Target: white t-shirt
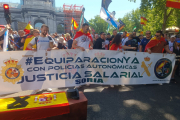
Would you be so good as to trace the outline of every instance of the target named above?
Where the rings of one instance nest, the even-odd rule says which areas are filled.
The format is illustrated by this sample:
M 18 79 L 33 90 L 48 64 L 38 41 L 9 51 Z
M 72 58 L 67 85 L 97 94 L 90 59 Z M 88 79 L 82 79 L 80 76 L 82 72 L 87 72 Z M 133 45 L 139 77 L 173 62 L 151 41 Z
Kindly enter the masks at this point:
M 121 41 L 123 47 L 124 45 L 125 47 L 125 43 L 128 41 L 128 37 L 124 38 L 122 38 L 122 43 Z M 123 51 L 125 50 L 123 49 L 122 49 Z
M 91 40 L 88 36 L 84 35 L 81 36 L 75 39 L 77 42 L 77 46 L 84 47 L 82 48 L 89 49 L 89 44 Z
M 122 40 L 122 45 L 123 47 L 128 40 L 128 37 L 124 38 Z
M 48 43 L 53 42 L 53 44 L 55 44 L 52 38 L 51 40 L 47 37 L 40 37 L 39 35 L 37 42 L 37 50 L 47 50 L 50 46 L 50 44 Z M 35 38 L 37 37 L 33 38 L 31 42 L 30 43 L 34 45 L 36 44 Z
M 169 49 L 172 53 L 173 51 L 173 44 L 174 42 L 169 41 Z

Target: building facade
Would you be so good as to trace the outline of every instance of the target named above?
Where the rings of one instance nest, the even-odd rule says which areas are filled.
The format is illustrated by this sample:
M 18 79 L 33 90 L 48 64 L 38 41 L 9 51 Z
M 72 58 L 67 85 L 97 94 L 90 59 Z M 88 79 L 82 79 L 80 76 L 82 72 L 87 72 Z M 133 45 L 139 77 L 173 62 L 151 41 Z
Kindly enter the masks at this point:
M 1 2 L 0 5 L 0 24 L 3 25 L 7 24 L 5 20 L 4 15 L 3 4 L 9 4 L 10 8 L 12 22 L 11 27 L 12 25 L 13 30 L 18 30 L 18 22 L 23 22 L 27 23 L 30 21 L 32 26 L 35 28 L 40 29 L 40 26 L 43 24 L 47 24 L 49 27 L 49 31 L 50 33 L 54 33 L 58 31 L 57 30 L 58 25 L 62 25 L 60 26 L 64 27 L 64 15 L 63 8 L 59 8 L 55 7 L 55 0 L 21 0 L 20 3 L 21 4 L 15 3 L 5 3 Z

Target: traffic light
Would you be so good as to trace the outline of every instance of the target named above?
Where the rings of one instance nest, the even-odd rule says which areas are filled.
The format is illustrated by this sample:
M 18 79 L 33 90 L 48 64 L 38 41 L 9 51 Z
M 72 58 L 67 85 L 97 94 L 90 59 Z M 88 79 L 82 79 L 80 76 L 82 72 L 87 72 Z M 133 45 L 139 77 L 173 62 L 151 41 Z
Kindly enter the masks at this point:
M 11 15 L 9 9 L 9 5 L 8 4 L 4 4 L 3 6 L 4 10 L 4 16 L 7 22 L 7 24 L 11 24 Z

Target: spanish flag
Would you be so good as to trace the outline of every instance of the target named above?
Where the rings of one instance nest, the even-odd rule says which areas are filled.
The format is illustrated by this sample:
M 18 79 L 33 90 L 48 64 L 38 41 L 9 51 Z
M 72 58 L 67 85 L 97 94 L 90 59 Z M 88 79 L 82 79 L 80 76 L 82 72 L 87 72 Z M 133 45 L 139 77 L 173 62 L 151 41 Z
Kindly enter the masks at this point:
M 167 0 L 166 5 L 166 7 L 170 7 L 180 9 L 180 0 Z
M 28 35 L 26 39 L 25 40 L 24 46 L 23 50 L 32 50 L 28 48 L 27 47 L 27 46 L 31 41 L 34 37 L 33 35 Z M 36 49 L 36 45 L 35 45 L 32 47 Z
M 155 46 L 162 42 L 166 42 L 164 37 L 160 37 L 162 38 L 159 40 L 156 39 L 156 37 L 153 37 L 148 43 L 145 48 L 145 51 L 143 52 L 147 52 L 147 49 L 150 49 Z
M 76 31 L 76 34 L 74 38 L 74 40 L 82 36 L 83 35 L 87 36 L 92 42 L 93 40 L 91 34 L 89 32 L 85 34 L 81 28 L 77 33 Z
M 31 29 L 35 29 L 31 26 L 30 21 L 25 28 L 24 30 L 25 34 L 29 34 Z
M 141 16 L 140 24 L 142 24 L 146 26 L 148 20 L 146 18 L 142 17 Z
M 80 26 L 78 24 L 72 16 L 72 20 L 71 23 L 74 27 L 74 31 L 75 30 Z

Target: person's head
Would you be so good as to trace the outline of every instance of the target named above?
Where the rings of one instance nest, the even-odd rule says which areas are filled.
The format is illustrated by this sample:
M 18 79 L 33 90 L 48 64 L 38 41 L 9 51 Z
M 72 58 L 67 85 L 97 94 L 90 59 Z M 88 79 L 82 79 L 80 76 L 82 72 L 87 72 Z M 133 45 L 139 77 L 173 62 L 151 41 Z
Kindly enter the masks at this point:
M 167 39 L 167 33 L 165 33 L 164 36 L 165 39 Z
M 69 33 L 66 33 L 66 39 L 69 40 L 71 39 L 71 37 Z
M 117 34 L 117 30 L 115 28 L 113 31 L 113 35 L 116 36 Z
M 45 35 L 47 35 L 49 31 L 49 27 L 46 25 L 44 23 L 41 27 L 41 35 L 45 37 L 47 36 Z
M 53 35 L 50 37 L 55 38 L 55 34 L 51 34 Z
M 82 26 L 82 29 L 84 33 L 87 33 L 89 30 L 89 25 L 86 23 L 85 22 Z
M 19 30 L 18 33 L 20 37 L 23 37 L 25 33 L 24 32 L 23 30 Z
M 136 32 L 135 31 L 132 33 L 134 38 L 135 36 L 136 38 Z
M 10 34 L 13 34 L 13 32 L 12 28 L 10 28 L 8 29 Z
M 133 38 L 133 34 L 131 34 L 128 36 L 128 40 L 132 40 Z
M 111 36 L 109 32 L 107 35 L 107 38 L 110 38 Z
M 146 31 L 146 39 L 150 39 L 151 37 L 151 31 Z
M 40 33 L 38 29 L 34 29 L 33 31 L 33 35 L 36 37 L 40 35 Z
M 64 38 L 62 37 L 60 37 L 56 40 L 58 40 L 58 43 L 63 43 L 64 42 Z
M 177 49 L 178 49 L 179 46 L 180 48 L 180 39 L 176 39 L 175 42 L 174 46 L 176 50 Z
M 114 43 L 118 45 L 121 43 L 122 38 L 120 34 L 117 34 L 114 39 L 112 43 L 113 44 Z
M 99 37 L 99 35 L 97 34 L 95 34 L 95 39 L 96 41 Z
M 170 38 L 171 42 L 174 42 L 176 38 L 175 35 L 172 35 Z
M 56 37 L 57 36 L 57 32 L 55 32 Z
M 105 35 L 107 35 L 103 32 L 101 32 L 100 35 L 101 39 L 104 39 L 105 41 Z
M 142 40 L 143 39 L 143 35 L 139 35 L 139 39 Z
M 124 33 L 123 31 L 122 37 L 125 38 L 127 34 L 126 30 Z
M 62 37 L 64 37 L 64 34 L 62 34 Z
M 13 33 L 17 35 L 18 34 L 17 31 L 13 31 L 15 32 Z
M 161 32 L 160 30 L 156 32 L 155 36 L 157 40 L 160 40 L 162 35 L 162 30 Z

